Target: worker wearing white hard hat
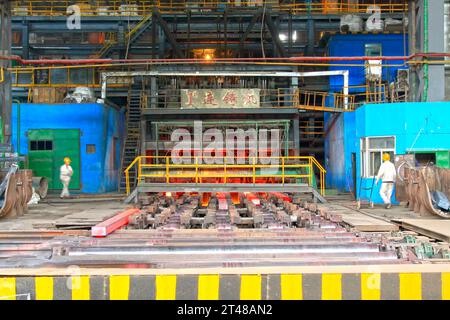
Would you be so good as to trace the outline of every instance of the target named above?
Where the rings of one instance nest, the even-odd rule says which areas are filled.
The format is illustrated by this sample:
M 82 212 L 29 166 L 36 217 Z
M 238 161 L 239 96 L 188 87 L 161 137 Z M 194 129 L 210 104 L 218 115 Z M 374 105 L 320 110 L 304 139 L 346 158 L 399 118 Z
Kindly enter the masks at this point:
M 382 183 L 380 190 L 380 195 L 383 200 L 385 204 L 385 208 L 387 209 L 391 208 L 391 199 L 393 191 L 395 181 L 396 177 L 396 170 L 394 164 L 390 160 L 390 156 L 388 153 L 384 153 L 382 159 L 383 157 L 383 162 L 380 167 L 376 179 L 377 186 L 380 179 Z
M 70 196 L 68 186 L 69 188 L 70 181 L 73 174 L 73 170 L 71 166 L 70 167 L 71 160 L 68 156 L 64 158 L 64 163 L 60 168 L 60 179 L 63 186 L 63 189 L 61 193 L 60 198 L 68 197 Z

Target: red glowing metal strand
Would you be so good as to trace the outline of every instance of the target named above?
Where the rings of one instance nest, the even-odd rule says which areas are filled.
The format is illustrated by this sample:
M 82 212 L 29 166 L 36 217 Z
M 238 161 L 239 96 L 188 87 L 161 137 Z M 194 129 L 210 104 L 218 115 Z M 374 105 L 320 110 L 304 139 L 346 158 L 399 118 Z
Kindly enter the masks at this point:
M 201 204 L 203 207 L 207 207 L 209 203 L 211 197 L 211 193 L 207 192 L 206 192 L 202 194 L 202 197 Z
M 260 206 L 261 202 L 260 204 L 260 199 L 253 193 L 245 193 L 246 198 L 250 201 L 257 206 Z
M 218 206 L 219 210 L 228 210 L 228 205 L 226 197 L 226 194 L 222 192 L 218 192 L 216 193 L 216 197 L 218 200 Z
M 240 204 L 240 202 L 239 193 L 237 192 L 232 192 L 230 193 L 232 202 L 234 205 Z
M 291 202 L 292 202 L 292 199 L 288 196 L 282 193 L 278 192 L 271 192 L 271 194 L 284 201 Z
M 136 208 L 132 208 L 125 211 L 121 212 L 114 216 L 102 222 L 91 228 L 91 236 L 96 237 L 104 237 L 118 229 L 128 224 L 128 218 L 132 215 L 140 212 L 141 210 Z

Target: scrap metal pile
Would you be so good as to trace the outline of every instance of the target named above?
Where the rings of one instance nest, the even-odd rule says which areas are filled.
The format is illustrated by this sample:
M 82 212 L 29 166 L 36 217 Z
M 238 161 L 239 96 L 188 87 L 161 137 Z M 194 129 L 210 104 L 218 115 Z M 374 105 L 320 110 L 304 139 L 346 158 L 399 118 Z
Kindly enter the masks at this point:
M 450 219 L 450 211 L 448 199 L 450 199 L 450 169 L 446 169 L 433 166 L 425 166 L 427 167 L 411 168 L 405 168 L 404 173 L 404 182 L 405 196 L 399 200 L 407 201 L 410 209 L 417 213 L 422 215 L 427 214 L 437 215 L 443 218 Z
M 48 187 L 48 183 L 46 178 L 42 177 L 33 177 L 32 171 L 27 169 L 23 170 L 19 169 L 18 162 L 25 161 L 24 157 L 20 156 L 16 153 L 12 152 L 12 145 L 8 144 L 0 144 L 0 218 L 9 218 L 24 215 L 28 210 L 28 204 L 33 195 L 33 190 L 42 198 L 46 198 Z

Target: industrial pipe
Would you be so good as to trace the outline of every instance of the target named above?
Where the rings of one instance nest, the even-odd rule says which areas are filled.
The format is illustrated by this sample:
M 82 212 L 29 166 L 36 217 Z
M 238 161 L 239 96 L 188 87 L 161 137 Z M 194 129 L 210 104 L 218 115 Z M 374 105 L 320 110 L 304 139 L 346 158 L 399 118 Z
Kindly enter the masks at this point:
M 216 58 L 212 61 L 224 61 L 228 62 L 249 61 L 290 61 L 294 62 L 303 61 L 313 61 L 317 62 L 330 61 L 349 61 L 360 60 L 367 61 L 375 59 L 385 61 L 406 60 L 410 60 L 417 57 L 425 58 L 426 57 L 450 57 L 450 53 L 418 53 L 418 54 L 403 56 L 385 56 L 373 57 L 365 56 L 343 57 L 328 56 L 324 57 L 313 57 L 309 56 L 280 58 L 281 57 L 267 58 Z M 93 64 L 112 63 L 156 63 L 179 62 L 203 62 L 206 60 L 199 58 L 188 58 L 166 59 L 43 59 L 35 60 L 23 59 L 19 56 L 14 55 L 12 56 L 0 56 L 0 60 L 7 60 L 20 62 L 22 64 L 26 65 L 39 64 L 52 65 L 56 64 L 67 65 Z
M 424 13 L 423 13 L 424 35 L 424 46 L 425 54 L 427 53 L 429 48 L 428 43 L 428 8 L 428 0 L 424 0 L 423 5 L 423 9 Z M 429 76 L 429 71 L 428 64 L 424 64 L 424 82 L 423 101 L 427 102 L 428 98 Z

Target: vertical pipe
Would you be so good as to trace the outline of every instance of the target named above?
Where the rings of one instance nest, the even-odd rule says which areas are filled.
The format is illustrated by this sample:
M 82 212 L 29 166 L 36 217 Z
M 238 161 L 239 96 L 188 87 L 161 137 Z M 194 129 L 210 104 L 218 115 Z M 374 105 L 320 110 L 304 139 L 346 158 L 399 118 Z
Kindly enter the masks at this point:
M 423 0 L 423 15 L 424 33 L 423 37 L 424 45 L 424 53 L 428 53 L 429 49 L 428 44 L 428 11 L 429 9 L 428 4 L 428 0 Z M 424 84 L 423 101 L 428 101 L 428 88 L 429 84 L 428 63 L 424 63 Z

